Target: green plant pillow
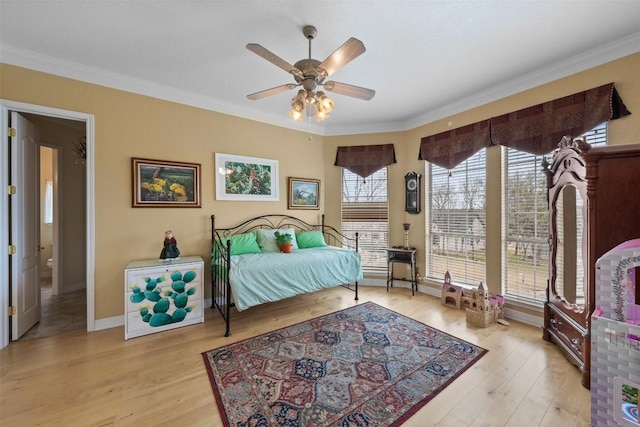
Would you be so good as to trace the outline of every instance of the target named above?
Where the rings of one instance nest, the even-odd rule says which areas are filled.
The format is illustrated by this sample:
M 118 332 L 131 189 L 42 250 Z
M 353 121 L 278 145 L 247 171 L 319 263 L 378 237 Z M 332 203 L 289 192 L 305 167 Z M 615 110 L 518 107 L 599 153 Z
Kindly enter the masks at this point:
M 257 241 L 257 237 L 255 232 L 250 232 L 236 235 L 234 235 L 221 239 L 222 242 L 226 249 L 227 240 L 231 240 L 231 255 L 238 255 L 256 253 L 261 253 L 261 249 Z
M 276 242 L 275 233 L 276 229 L 257 229 L 257 238 L 258 244 L 262 251 L 263 252 L 281 252 Z M 277 230 L 281 233 L 286 233 L 292 235 L 292 249 L 297 249 L 298 245 L 296 240 L 296 236 L 295 232 L 293 228 L 282 228 Z
M 299 248 L 301 249 L 327 246 L 323 235 L 321 231 L 304 231 L 296 234 L 297 243 Z

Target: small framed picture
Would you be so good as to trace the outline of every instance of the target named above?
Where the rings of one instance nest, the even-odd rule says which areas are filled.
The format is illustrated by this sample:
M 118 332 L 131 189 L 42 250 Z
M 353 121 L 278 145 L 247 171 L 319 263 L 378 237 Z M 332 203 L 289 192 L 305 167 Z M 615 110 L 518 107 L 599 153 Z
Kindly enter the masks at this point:
M 215 162 L 216 172 L 215 177 L 216 199 L 221 200 L 252 201 L 279 201 L 278 182 L 278 161 L 274 160 L 219 153 L 215 153 Z
M 310 179 L 289 177 L 288 180 L 289 187 L 288 196 L 288 209 L 319 209 L 320 180 L 314 179 Z
M 201 207 L 200 190 L 200 164 L 137 158 L 132 158 L 133 196 L 132 207 Z

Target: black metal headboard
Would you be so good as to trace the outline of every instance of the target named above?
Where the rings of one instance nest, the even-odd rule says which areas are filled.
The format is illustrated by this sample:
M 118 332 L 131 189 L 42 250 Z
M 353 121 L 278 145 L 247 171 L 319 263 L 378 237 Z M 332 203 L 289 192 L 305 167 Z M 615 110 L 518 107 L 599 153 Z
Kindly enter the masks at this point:
M 289 215 L 279 214 L 270 214 L 255 217 L 247 220 L 235 226 L 227 228 L 215 228 L 215 215 L 211 215 L 212 231 L 212 242 L 216 242 L 216 235 L 218 239 L 248 232 L 258 229 L 271 229 L 292 228 L 297 231 L 321 231 L 325 237 L 325 241 L 328 245 L 340 247 L 352 250 L 358 251 L 358 236 L 353 238 L 345 235 L 334 227 L 324 224 L 324 215 L 322 215 L 322 224 L 311 224 L 301 219 Z

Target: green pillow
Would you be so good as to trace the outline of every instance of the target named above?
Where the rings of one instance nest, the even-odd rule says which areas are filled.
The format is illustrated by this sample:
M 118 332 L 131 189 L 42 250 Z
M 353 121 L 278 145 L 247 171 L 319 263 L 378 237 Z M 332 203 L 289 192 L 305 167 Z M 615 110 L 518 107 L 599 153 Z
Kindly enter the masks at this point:
M 221 239 L 222 242 L 225 248 L 228 240 L 231 240 L 231 255 L 238 255 L 256 253 L 262 253 L 257 241 L 255 232 L 250 232 L 248 233 L 234 235 Z
M 281 252 L 276 242 L 275 233 L 276 229 L 257 229 L 257 238 L 259 246 L 263 252 Z M 277 230 L 281 233 L 286 233 L 292 235 L 292 249 L 298 249 L 295 232 L 293 228 L 281 228 Z
M 323 235 L 321 231 L 308 231 L 304 232 L 301 232 L 296 235 L 297 242 L 300 249 L 309 248 L 320 247 L 327 246 Z

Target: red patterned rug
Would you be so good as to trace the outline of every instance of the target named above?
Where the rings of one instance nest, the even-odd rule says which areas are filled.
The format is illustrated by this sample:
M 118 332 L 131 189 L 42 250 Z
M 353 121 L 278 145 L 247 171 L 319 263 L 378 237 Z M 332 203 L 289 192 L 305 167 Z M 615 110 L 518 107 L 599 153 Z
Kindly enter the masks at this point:
M 373 303 L 367 302 L 350 308 L 203 353 L 204 360 L 224 425 L 242 427 L 399 426 L 484 355 L 486 350 Z

